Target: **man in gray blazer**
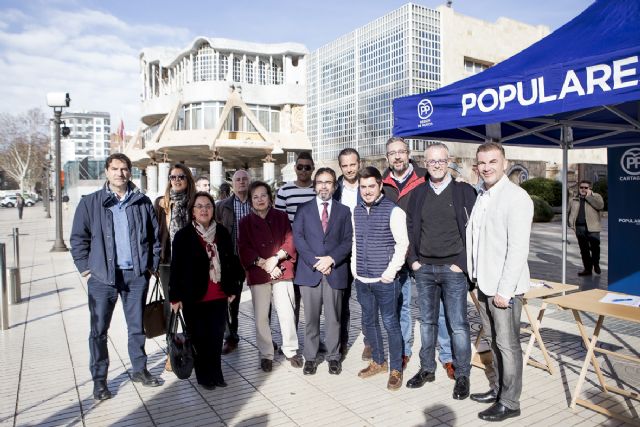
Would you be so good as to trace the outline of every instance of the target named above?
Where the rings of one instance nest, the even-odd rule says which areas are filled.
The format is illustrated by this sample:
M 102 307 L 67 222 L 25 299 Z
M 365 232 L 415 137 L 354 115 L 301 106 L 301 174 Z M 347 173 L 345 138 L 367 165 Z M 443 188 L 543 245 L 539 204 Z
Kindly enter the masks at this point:
M 491 407 L 479 413 L 479 418 L 488 421 L 499 421 L 520 415 L 520 402 L 523 362 L 519 337 L 520 321 L 524 293 L 529 289 L 530 276 L 527 262 L 533 211 L 533 202 L 524 190 L 510 181 L 505 173 L 508 164 L 503 147 L 494 141 L 479 145 L 476 155 L 479 173 L 484 182 L 480 190 L 466 230 L 467 248 L 467 263 L 471 278 L 477 282 L 481 319 L 491 345 L 496 381 L 491 390 L 485 393 L 470 394 L 471 400 L 483 403 L 494 403 Z

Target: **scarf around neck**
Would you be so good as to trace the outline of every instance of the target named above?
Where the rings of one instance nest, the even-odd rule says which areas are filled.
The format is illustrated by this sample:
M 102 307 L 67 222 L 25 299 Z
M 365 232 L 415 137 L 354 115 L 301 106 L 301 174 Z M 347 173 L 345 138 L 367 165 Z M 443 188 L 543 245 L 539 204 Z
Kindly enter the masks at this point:
M 169 227 L 169 232 L 170 240 L 172 243 L 176 232 L 183 228 L 187 223 L 187 193 L 186 191 L 178 193 L 173 190 L 170 190 L 170 201 L 171 211 Z
M 221 277 L 221 268 L 219 256 L 216 243 L 215 244 L 216 232 L 216 223 L 212 220 L 208 228 L 206 229 L 200 224 L 194 220 L 192 223 L 198 235 L 205 243 L 205 249 L 210 260 L 209 271 L 209 280 L 215 283 L 220 283 Z

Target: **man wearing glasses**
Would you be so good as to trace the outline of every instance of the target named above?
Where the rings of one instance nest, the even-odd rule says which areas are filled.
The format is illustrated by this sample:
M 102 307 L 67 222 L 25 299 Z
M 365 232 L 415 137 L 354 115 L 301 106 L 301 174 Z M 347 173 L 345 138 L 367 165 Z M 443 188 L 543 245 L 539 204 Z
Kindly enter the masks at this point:
M 240 220 L 250 213 L 250 209 L 251 205 L 248 199 L 248 190 L 251 179 L 249 174 L 246 170 L 240 169 L 233 174 L 232 181 L 233 194 L 220 202 L 215 209 L 216 221 L 224 226 L 232 237 L 232 243 L 234 255 L 238 257 L 238 247 L 239 225 Z M 226 333 L 222 354 L 228 354 L 234 351 L 237 347 L 239 342 L 238 327 L 239 308 L 244 280 L 244 270 L 237 277 L 239 282 L 236 287 L 238 291 L 233 299 L 229 304 Z
M 602 195 L 592 192 L 591 181 L 586 180 L 582 180 L 579 185 L 579 190 L 578 195 L 571 200 L 568 213 L 569 219 L 568 223 L 570 228 L 574 228 L 579 245 L 584 269 L 577 276 L 591 276 L 593 271 L 597 274 L 601 274 L 601 269 L 599 264 L 600 254 L 600 233 L 601 229 L 600 220 L 600 212 L 604 206 Z
M 386 144 L 386 154 L 389 167 L 383 176 L 383 190 L 385 197 L 394 202 L 406 212 L 411 194 L 415 189 L 425 181 L 426 169 L 418 167 L 416 163 L 409 159 L 410 153 L 408 144 L 401 137 L 391 137 Z M 403 339 L 403 368 L 404 370 L 412 354 L 413 336 L 413 324 L 410 311 L 411 293 L 411 285 L 412 281 L 409 267 L 405 264 L 397 276 L 401 286 L 401 292 L 399 304 L 399 312 L 400 322 Z
M 420 313 L 421 348 L 420 353 L 421 367 L 417 374 L 406 383 L 408 388 L 418 388 L 435 379 L 435 357 L 436 337 L 444 336 L 444 342 L 451 340 L 453 349 L 453 364 L 456 380 L 452 398 L 460 400 L 468 397 L 471 353 L 469 324 L 467 316 L 467 294 L 468 288 L 466 250 L 466 227 L 476 199 L 475 190 L 469 184 L 453 180 L 448 170 L 449 154 L 448 147 L 440 142 L 428 146 L 425 152 L 425 162 L 428 172 L 428 181 L 416 189 L 410 201 L 407 213 L 407 224 L 410 242 L 407 260 L 415 275 Z M 440 322 L 442 307 L 446 321 Z M 448 326 L 452 332 L 449 337 Z
M 301 152 L 298 156 L 295 167 L 296 177 L 296 181 L 288 182 L 278 189 L 275 202 L 275 208 L 287 213 L 290 223 L 293 224 L 298 207 L 316 197 L 312 179 L 314 168 L 314 162 L 309 152 Z M 298 286 L 294 286 L 295 298 L 295 304 L 294 311 L 295 315 L 296 329 L 299 321 L 300 304 L 301 296 Z
M 299 207 L 293 226 L 294 241 L 298 256 L 294 283 L 299 286 L 304 304 L 305 322 L 304 354 L 305 362 L 303 371 L 304 375 L 312 375 L 316 373 L 320 339 L 320 318 L 324 307 L 326 351 L 325 358 L 328 362 L 329 374 L 339 375 L 342 371 L 340 348 L 342 299 L 344 290 L 348 285 L 349 256 L 351 251 L 352 230 L 351 213 L 348 207 L 332 199 L 336 186 L 336 174 L 332 168 L 320 168 L 315 176 L 314 185 L 317 197 Z

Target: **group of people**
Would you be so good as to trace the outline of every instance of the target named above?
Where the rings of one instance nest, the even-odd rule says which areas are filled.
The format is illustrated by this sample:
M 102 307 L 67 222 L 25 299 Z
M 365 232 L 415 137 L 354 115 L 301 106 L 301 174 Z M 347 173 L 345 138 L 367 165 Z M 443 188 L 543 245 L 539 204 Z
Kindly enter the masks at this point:
M 238 313 L 243 284 L 249 285 L 261 370 L 271 372 L 276 347 L 270 329 L 272 308 L 276 311 L 282 337 L 281 350 L 289 364 L 313 376 L 324 357 L 330 374 L 339 376 L 348 347 L 350 320 L 349 300 L 354 288 L 361 308 L 365 366 L 358 374 L 361 379 L 388 372 L 387 389 L 396 390 L 403 385 L 403 372 L 412 355 L 413 325 L 410 309 L 412 287 L 416 287 L 421 339 L 419 371 L 405 383 L 408 388 L 419 388 L 436 378 L 435 348 L 448 376 L 455 380 L 452 397 L 493 404 L 478 415 L 483 420 L 497 421 L 520 415 L 519 400 L 522 384 L 522 358 L 519 333 L 522 298 L 530 283 L 527 261 L 533 206 L 530 196 L 506 177 L 507 162 L 502 145 L 491 142 L 479 146 L 476 156 L 478 171 L 483 183 L 477 192 L 471 185 L 451 179 L 448 147 L 440 142 L 427 146 L 423 168 L 411 159 L 410 147 L 402 138 L 392 137 L 385 146 L 389 168 L 382 173 L 373 166 L 362 167 L 358 151 L 347 147 L 339 155 L 340 178 L 331 167 L 316 168 L 310 153 L 300 153 L 295 165 L 297 179 L 280 187 L 274 199 L 269 183 L 252 181 L 247 170 L 237 170 L 231 179 L 232 194 L 218 203 L 183 164 L 172 166 L 166 191 L 153 205 L 130 181 L 131 163 L 124 154 L 112 154 L 106 161 L 107 182 L 102 189 L 82 199 L 76 211 L 71 236 L 72 254 L 78 270 L 87 277 L 91 316 L 90 351 L 95 400 L 111 398 L 106 379 L 108 367 L 107 332 L 117 297 L 121 296 L 128 328 L 132 380 L 153 387 L 161 382 L 147 371 L 142 314 L 149 278 L 157 273 L 168 298 L 166 312 L 182 310 L 196 351 L 195 370 L 197 382 L 207 390 L 225 386 L 220 357 L 238 349 Z M 483 325 L 492 350 L 496 379 L 487 393 L 470 394 L 471 347 L 466 294 L 477 286 Z M 304 311 L 304 348 L 298 349 L 298 324 L 301 305 Z M 324 342 L 320 341 L 322 314 L 324 318 Z M 380 323 L 387 333 L 387 353 Z

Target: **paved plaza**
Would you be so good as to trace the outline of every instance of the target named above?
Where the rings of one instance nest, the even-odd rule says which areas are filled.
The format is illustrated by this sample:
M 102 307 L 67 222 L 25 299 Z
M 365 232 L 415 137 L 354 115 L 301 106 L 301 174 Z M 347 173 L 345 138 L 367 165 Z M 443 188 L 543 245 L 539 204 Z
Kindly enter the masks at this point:
M 130 381 L 125 323 L 120 306 L 116 308 L 110 332 L 109 349 L 111 362 L 108 383 L 115 398 L 98 403 L 93 402 L 88 350 L 89 318 L 86 283 L 76 270 L 69 253 L 49 253 L 55 234 L 54 219 L 45 219 L 42 205 L 25 209 L 24 219 L 18 222 L 16 209 L 0 209 L 0 240 L 7 243 L 7 265 L 13 265 L 10 231 L 19 225 L 21 234 L 22 304 L 10 306 L 10 329 L 0 333 L 0 426 L 97 426 L 108 425 L 131 426 L 155 425 L 204 426 L 228 425 L 259 426 L 392 426 L 483 425 L 476 414 L 487 407 L 470 400 L 456 401 L 451 396 L 454 383 L 439 366 L 435 381 L 419 389 L 386 390 L 387 375 L 380 375 L 364 380 L 356 375 L 366 364 L 360 358 L 363 347 L 359 306 L 355 299 L 351 301 L 350 351 L 344 361 L 342 375 L 329 375 L 326 363 L 319 365 L 316 376 L 304 376 L 301 369 L 293 369 L 282 355 L 277 355 L 272 373 L 260 371 L 249 291 L 243 294 L 240 319 L 241 342 L 237 351 L 223 358 L 223 372 L 229 387 L 206 391 L 198 386 L 195 379 L 179 380 L 171 373 L 163 372 L 165 358 L 163 337 L 146 341 L 150 372 L 163 378 L 164 384 L 157 388 L 146 388 Z M 585 355 L 585 350 L 572 315 L 550 306 L 542 324 L 542 334 L 555 366 L 555 375 L 531 366 L 525 366 L 521 417 L 506 421 L 503 425 L 580 426 L 604 425 L 617 427 L 621 422 L 580 407 L 573 411 L 568 407 Z M 560 281 L 561 267 L 560 223 L 534 224 L 529 262 L 533 277 L 554 281 Z M 602 345 L 616 352 L 637 356 L 640 348 L 640 331 L 629 323 L 607 319 L 601 335 Z M 607 229 L 605 220 L 603 226 L 603 275 L 585 279 L 575 276 L 581 268 L 576 237 L 570 234 L 567 283 L 580 285 L 582 289 L 607 288 Z M 595 374 L 590 370 L 582 397 L 638 420 L 639 402 L 598 391 Z M 598 355 L 605 377 L 618 386 L 638 393 L 640 389 L 640 369 L 630 363 Z M 471 374 L 471 392 L 485 392 L 488 388 L 487 373 L 474 367 Z M 414 354 L 405 373 L 404 383 L 419 369 L 419 332 L 415 337 Z M 468 309 L 474 333 L 479 329 L 479 319 L 470 301 Z M 65 241 L 68 242 L 72 212 L 65 212 Z M 586 323 L 592 328 L 594 316 L 586 314 Z M 540 361 L 540 354 L 535 347 L 532 355 Z

